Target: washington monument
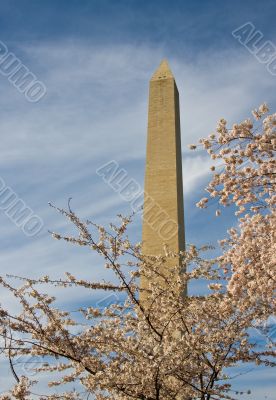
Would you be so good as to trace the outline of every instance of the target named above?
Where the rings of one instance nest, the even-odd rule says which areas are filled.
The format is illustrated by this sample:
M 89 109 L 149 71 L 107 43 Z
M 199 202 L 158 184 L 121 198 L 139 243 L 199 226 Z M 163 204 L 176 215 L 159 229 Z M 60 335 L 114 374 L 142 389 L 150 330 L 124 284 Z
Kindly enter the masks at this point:
M 181 138 L 180 128 L 179 95 L 175 80 L 167 61 L 163 60 L 153 75 L 150 81 L 149 94 L 147 149 L 146 155 L 144 213 L 143 217 L 142 250 L 143 254 L 156 256 L 164 254 L 164 245 L 173 252 L 185 250 L 184 217 L 182 173 Z M 145 290 L 148 286 L 147 279 L 141 277 L 141 288 Z M 144 299 L 143 291 L 140 298 Z M 165 268 L 170 268 L 168 263 Z

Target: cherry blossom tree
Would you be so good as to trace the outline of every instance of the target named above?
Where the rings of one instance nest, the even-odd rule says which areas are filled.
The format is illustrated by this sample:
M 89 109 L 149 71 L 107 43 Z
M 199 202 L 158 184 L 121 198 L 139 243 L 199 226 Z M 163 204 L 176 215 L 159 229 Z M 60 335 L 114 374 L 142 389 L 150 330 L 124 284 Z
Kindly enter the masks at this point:
M 255 126 L 249 118 L 240 124 L 234 124 L 231 129 L 227 129 L 225 119 L 220 120 L 215 134 L 211 134 L 209 138 L 200 140 L 201 144 L 218 165 L 210 168 L 215 173 L 207 188 L 211 198 L 217 198 L 222 207 L 232 205 L 236 206 L 237 210 L 235 214 L 239 216 L 238 226 L 229 230 L 230 237 L 220 242 L 224 249 L 223 255 L 219 259 L 220 266 L 229 271 L 228 291 L 233 295 L 233 299 L 241 308 L 245 309 L 249 306 L 262 306 L 263 313 L 269 315 L 275 311 L 276 251 L 275 207 L 276 199 L 276 162 L 275 158 L 276 142 L 276 114 L 267 115 L 268 108 L 265 103 L 252 113 L 259 125 Z M 207 206 L 209 198 L 203 198 L 197 205 L 203 208 Z M 218 209 L 216 213 L 218 217 L 222 211 Z
M 78 236 L 66 236 L 59 233 L 51 233 L 56 240 L 64 240 L 73 245 L 83 246 L 99 254 L 103 259 L 104 267 L 112 271 L 115 278 L 111 281 L 90 282 L 68 273 L 64 279 L 54 280 L 47 276 L 40 279 L 20 278 L 22 285 L 16 285 L 11 277 L 1 277 L 1 284 L 13 294 L 21 306 L 21 312 L 14 314 L 3 308 L 0 309 L 2 349 L 9 361 L 11 370 L 17 382 L 10 392 L 1 396 L 0 400 L 23 399 L 82 399 L 91 396 L 96 399 L 186 400 L 231 399 L 235 398 L 228 372 L 229 367 L 238 367 L 241 362 L 275 367 L 275 349 L 272 341 L 262 345 L 251 339 L 250 329 L 256 321 L 264 321 L 275 312 L 275 180 L 276 114 L 266 115 L 269 109 L 263 104 L 254 114 L 257 123 L 247 120 L 228 129 L 225 119 L 219 122 L 216 132 L 200 143 L 209 153 L 215 164 L 211 169 L 215 173 L 207 188 L 210 197 L 217 199 L 220 206 L 237 205 L 237 227 L 229 229 L 229 236 L 221 243 L 222 249 L 221 255 L 211 260 L 203 256 L 208 247 L 198 249 L 192 245 L 179 255 L 164 247 L 164 253 L 157 257 L 141 254 L 141 244 L 132 244 L 126 231 L 132 219 L 120 216 L 118 225 L 111 224 L 109 229 L 81 219 L 69 208 L 65 210 L 53 207 L 78 228 Z M 80 305 L 77 314 L 62 310 L 56 306 L 54 297 L 42 292 L 40 285 L 56 286 L 60 291 L 72 287 L 94 292 L 102 290 L 120 295 L 121 301 L 102 308 L 93 306 L 85 307 Z M 12 360 L 21 355 L 29 355 L 43 361 L 35 369 L 35 381 L 19 375 Z M 205 296 L 183 296 L 183 285 L 203 278 L 209 291 Z M 139 301 L 139 279 L 143 275 L 152 283 L 147 290 L 147 304 Z M 49 394 L 39 394 L 38 384 L 41 378 L 49 383 Z M 164 265 L 177 265 L 180 257 L 182 265 L 176 266 L 163 275 Z M 209 202 L 207 196 L 198 203 L 199 207 L 206 208 Z

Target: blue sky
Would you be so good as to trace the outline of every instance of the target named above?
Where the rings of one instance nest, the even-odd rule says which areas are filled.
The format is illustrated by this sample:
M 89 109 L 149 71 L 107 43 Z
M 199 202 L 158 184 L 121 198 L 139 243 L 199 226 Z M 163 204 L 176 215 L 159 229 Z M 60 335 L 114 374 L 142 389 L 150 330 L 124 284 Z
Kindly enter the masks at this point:
M 117 213 L 129 214 L 130 206 L 108 187 L 96 173 L 96 168 L 113 159 L 143 186 L 146 138 L 148 81 L 161 60 L 166 56 L 174 73 L 180 93 L 186 232 L 188 243 L 214 243 L 225 235 L 226 228 L 234 223 L 231 209 L 219 219 L 214 218 L 215 205 L 205 212 L 195 208 L 195 203 L 202 196 L 208 177 L 209 159 L 202 153 L 191 153 L 186 146 L 211 133 L 220 117 L 225 117 L 231 124 L 249 116 L 252 109 L 265 101 L 275 110 L 275 76 L 232 36 L 231 32 L 249 21 L 263 34 L 264 41 L 269 40 L 276 45 L 275 12 L 275 1 L 172 1 L 50 0 L 0 0 L 0 40 L 46 85 L 47 93 L 38 103 L 31 103 L 0 73 L 0 129 L 1 139 L 0 176 L 14 191 L 44 222 L 44 229 L 36 237 L 27 237 L 7 217 L 4 212 L 0 212 L 0 255 L 1 275 L 7 272 L 27 276 L 60 276 L 65 271 L 78 272 L 80 277 L 92 279 L 107 278 L 109 274 L 101 268 L 100 260 L 88 252 L 54 241 L 48 234 L 47 229 L 71 233 L 70 226 L 48 206 L 48 200 L 61 207 L 66 206 L 68 197 L 73 197 L 72 206 L 79 215 L 107 225 Z M 242 390 L 252 389 L 252 394 L 245 397 L 251 400 L 260 398 L 275 399 L 273 372 L 264 369 L 258 373 L 254 370 L 249 374 L 237 379 L 236 386 Z M 72 305 L 72 292 L 62 299 L 73 307 L 80 301 L 86 301 L 81 293 L 74 292 Z M 141 240 L 141 222 L 138 218 L 131 232 L 134 240 Z M 4 297 L 9 307 L 14 307 L 10 298 Z M 266 383 L 264 394 L 263 379 Z

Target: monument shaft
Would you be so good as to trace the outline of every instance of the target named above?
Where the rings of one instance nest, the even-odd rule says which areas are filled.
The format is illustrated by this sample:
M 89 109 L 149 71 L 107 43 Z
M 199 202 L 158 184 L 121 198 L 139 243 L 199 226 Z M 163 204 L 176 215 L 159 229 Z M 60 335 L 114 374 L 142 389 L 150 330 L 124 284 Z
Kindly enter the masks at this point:
M 148 128 L 147 148 L 145 178 L 145 190 L 143 224 L 142 243 L 142 254 L 157 256 L 164 253 L 164 245 L 173 252 L 178 252 L 185 249 L 183 198 L 182 169 L 181 142 L 179 106 L 179 93 L 174 78 L 167 62 L 163 61 L 151 79 L 149 93 Z M 148 288 L 148 282 L 142 276 L 141 281 L 141 288 Z M 169 263 L 165 268 L 170 268 Z

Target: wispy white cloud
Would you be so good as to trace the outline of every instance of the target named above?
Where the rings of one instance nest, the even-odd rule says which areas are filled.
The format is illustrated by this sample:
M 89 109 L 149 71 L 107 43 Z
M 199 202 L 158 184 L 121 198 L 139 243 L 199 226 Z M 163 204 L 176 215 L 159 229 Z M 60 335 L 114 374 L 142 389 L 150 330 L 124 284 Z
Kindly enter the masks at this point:
M 152 49 L 145 47 L 136 48 L 132 46 L 97 47 L 82 43 L 58 42 L 59 43 L 23 48 L 26 58 L 34 65 L 33 69 L 38 70 L 47 87 L 48 97 L 35 106 L 27 103 L 8 82 L 4 82 L 6 96 L 0 98 L 2 144 L 3 152 L 2 163 L 35 160 L 72 159 L 79 157 L 90 160 L 102 154 L 131 159 L 144 156 L 148 85 L 148 79 L 162 57 L 162 49 Z M 193 63 L 185 61 L 185 56 L 171 59 L 172 68 L 175 73 L 181 97 L 181 107 L 183 142 L 184 146 L 211 131 L 220 117 L 225 116 L 232 121 L 245 115 L 250 109 L 263 100 L 273 100 L 273 93 L 271 88 L 274 77 L 270 76 L 256 60 L 241 52 L 226 52 L 209 55 L 201 52 Z

